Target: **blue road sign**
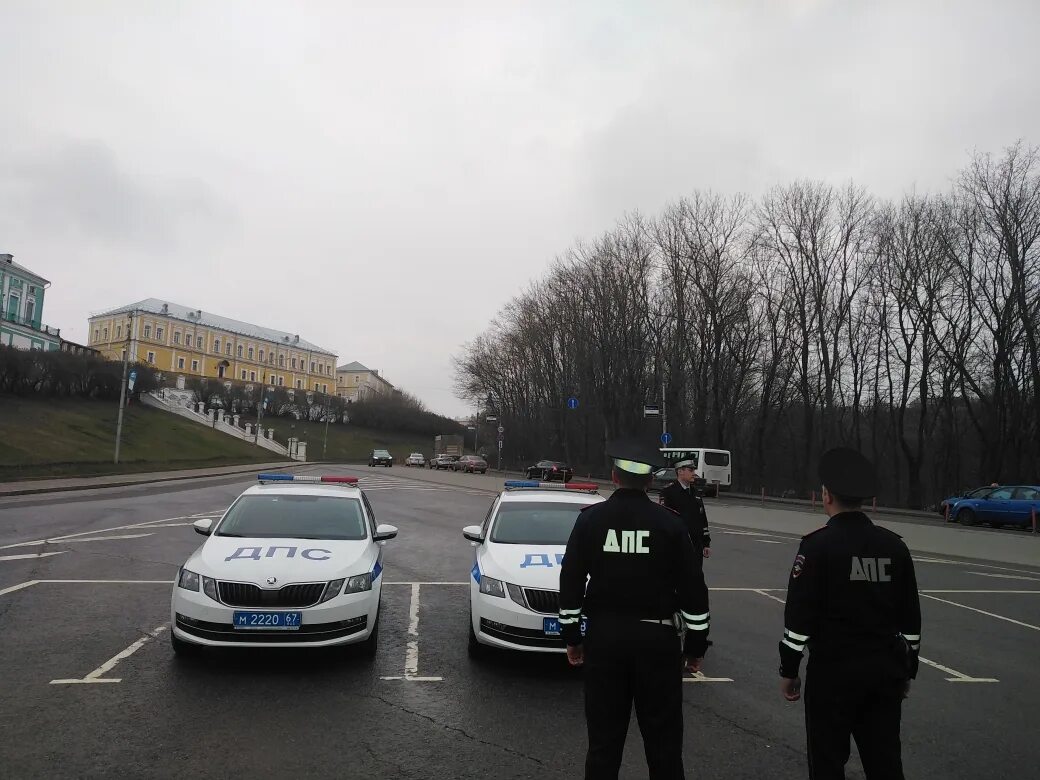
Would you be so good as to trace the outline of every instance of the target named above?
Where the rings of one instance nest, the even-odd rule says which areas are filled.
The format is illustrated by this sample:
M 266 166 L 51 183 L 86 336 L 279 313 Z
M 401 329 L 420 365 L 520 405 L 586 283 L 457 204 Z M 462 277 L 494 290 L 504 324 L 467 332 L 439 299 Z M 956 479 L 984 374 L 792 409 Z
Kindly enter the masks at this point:
M 128 385 L 130 390 L 132 391 L 134 386 L 137 375 L 136 370 L 130 370 L 128 378 Z
M 670 433 L 665 432 L 661 434 L 660 440 L 666 447 L 670 442 L 672 438 Z
M 578 399 L 574 397 L 570 397 L 567 402 L 567 407 L 572 410 L 578 408 Z

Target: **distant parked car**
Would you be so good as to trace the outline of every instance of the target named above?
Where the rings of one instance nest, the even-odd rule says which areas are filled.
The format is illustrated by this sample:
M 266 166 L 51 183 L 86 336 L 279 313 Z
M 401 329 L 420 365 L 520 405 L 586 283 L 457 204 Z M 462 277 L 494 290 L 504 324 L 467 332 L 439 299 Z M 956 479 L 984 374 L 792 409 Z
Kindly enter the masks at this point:
M 940 515 L 945 515 L 948 504 L 952 514 L 952 510 L 955 504 L 960 501 L 967 498 L 984 498 L 997 489 L 997 486 L 990 485 L 963 492 L 959 496 L 954 496 L 944 499 L 938 503 L 936 510 Z
M 674 468 L 665 468 L 654 472 L 652 483 L 650 489 L 652 491 L 658 492 L 676 480 L 676 472 Z
M 424 467 L 426 464 L 425 456 L 421 453 L 412 453 L 406 458 L 404 466 L 413 466 Z
M 553 481 L 557 480 L 567 483 L 573 478 L 573 469 L 568 465 L 562 462 L 547 460 L 542 460 L 531 466 L 526 469 L 526 473 L 527 479 L 537 479 L 543 481 Z
M 438 470 L 445 469 L 451 469 L 454 462 L 461 456 L 442 454 L 436 456 L 431 460 L 432 467 Z
M 482 457 L 475 455 L 464 455 L 452 463 L 452 470 L 457 471 L 463 471 L 469 473 L 474 473 L 478 472 L 482 474 L 486 473 L 488 469 L 488 463 Z
M 376 449 L 372 451 L 369 460 L 369 466 L 372 467 L 379 465 L 388 467 L 392 467 L 393 463 L 393 457 L 386 449 Z
M 1033 511 L 1040 513 L 1040 486 L 1029 485 L 1027 486 L 1003 486 L 992 488 L 982 496 L 970 495 L 957 499 L 950 509 L 951 520 L 966 525 L 976 525 L 981 522 L 987 523 L 995 528 L 1010 526 L 1026 527 L 1031 525 Z

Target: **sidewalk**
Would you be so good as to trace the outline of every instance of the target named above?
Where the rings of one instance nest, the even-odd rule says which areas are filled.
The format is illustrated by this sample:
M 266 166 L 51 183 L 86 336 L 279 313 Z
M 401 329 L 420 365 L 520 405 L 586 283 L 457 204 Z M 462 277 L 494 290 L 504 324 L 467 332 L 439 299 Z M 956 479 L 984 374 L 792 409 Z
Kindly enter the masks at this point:
M 11 496 L 129 486 L 143 484 L 266 471 L 289 468 L 306 464 L 279 462 L 272 463 L 260 463 L 198 469 L 194 469 L 85 477 L 30 480 L 16 482 L 0 483 L 0 498 Z

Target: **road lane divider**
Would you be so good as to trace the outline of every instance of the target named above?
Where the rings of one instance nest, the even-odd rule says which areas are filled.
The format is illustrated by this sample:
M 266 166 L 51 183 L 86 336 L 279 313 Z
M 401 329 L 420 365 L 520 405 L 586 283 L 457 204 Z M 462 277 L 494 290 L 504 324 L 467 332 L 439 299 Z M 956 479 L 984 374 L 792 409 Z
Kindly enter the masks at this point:
M 109 672 L 118 664 L 135 653 L 146 644 L 151 641 L 169 628 L 169 623 L 159 626 L 146 634 L 84 677 L 79 679 L 57 679 L 49 681 L 51 685 L 118 683 L 122 682 L 122 678 L 106 678 L 102 676 Z

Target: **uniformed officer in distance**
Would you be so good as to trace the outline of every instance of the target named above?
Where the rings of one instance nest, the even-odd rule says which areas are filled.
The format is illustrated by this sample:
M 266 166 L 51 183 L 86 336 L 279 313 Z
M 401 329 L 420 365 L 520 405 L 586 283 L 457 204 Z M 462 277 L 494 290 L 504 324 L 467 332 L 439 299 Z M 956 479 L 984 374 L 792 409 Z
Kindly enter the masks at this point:
M 612 477 L 617 488 L 607 500 L 582 510 L 568 540 L 560 577 L 560 622 L 570 664 L 584 667 L 585 708 L 589 741 L 584 777 L 594 780 L 617 779 L 634 701 L 651 780 L 683 779 L 682 673 L 699 671 L 709 642 L 708 593 L 694 547 L 678 515 L 652 501 L 647 494 L 654 466 L 661 460 L 660 452 L 635 440 L 621 440 L 607 448 L 613 463 Z M 588 617 L 584 642 L 580 629 L 581 615 Z M 684 648 L 678 635 L 681 628 L 686 630 Z
M 695 548 L 702 557 L 709 558 L 711 553 L 711 541 L 704 503 L 694 487 L 696 462 L 692 460 L 684 460 L 676 463 L 675 467 L 677 479 L 660 491 L 660 503 L 679 514 L 685 524 Z
M 823 454 L 818 471 L 823 487 L 823 506 L 830 519 L 824 527 L 803 537 L 790 575 L 786 607 L 784 637 L 779 646 L 781 690 L 788 702 L 800 699 L 799 668 L 805 646 L 809 648 L 805 700 L 809 777 L 813 780 L 842 779 L 850 751 L 850 735 L 855 738 L 867 780 L 899 780 L 903 778 L 900 741 L 901 705 L 917 672 L 921 628 L 920 605 L 913 563 L 908 549 L 898 535 L 875 525 L 860 509 L 864 500 L 877 495 L 877 481 L 873 465 L 858 451 L 838 447 Z

